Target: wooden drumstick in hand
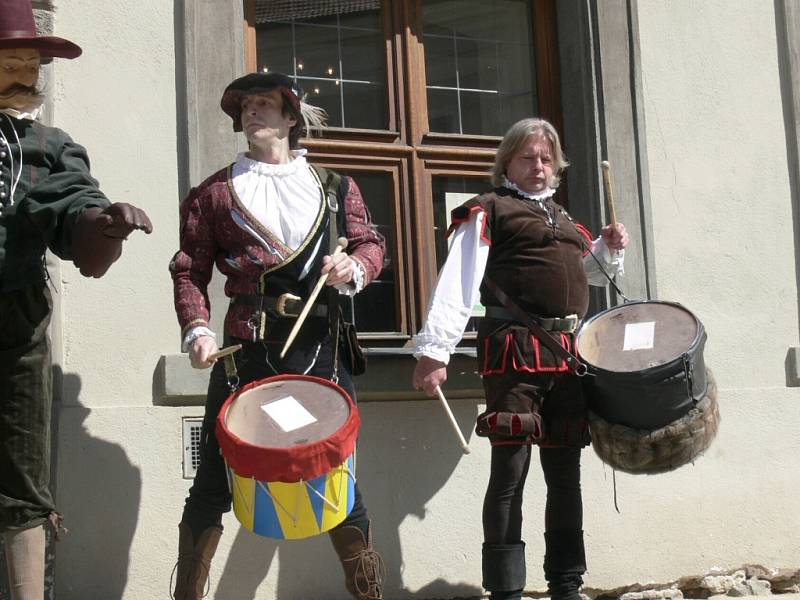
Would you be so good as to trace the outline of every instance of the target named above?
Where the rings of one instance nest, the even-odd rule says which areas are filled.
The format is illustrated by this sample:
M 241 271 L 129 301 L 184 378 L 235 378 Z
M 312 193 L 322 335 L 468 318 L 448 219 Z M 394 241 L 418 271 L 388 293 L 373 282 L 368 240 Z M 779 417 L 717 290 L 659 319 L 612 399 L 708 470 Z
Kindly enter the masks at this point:
M 446 399 L 439 385 L 436 385 L 436 393 L 448 417 L 452 427 L 458 438 L 464 454 L 470 454 L 470 449 L 457 423 Z
M 312 306 L 329 276 L 330 271 L 320 277 L 296 321 L 288 337 L 280 354 L 280 358 L 283 359 L 290 346 L 296 337 Z M 337 246 L 332 255 L 332 257 L 342 252 L 349 242 L 344 236 L 337 239 Z
M 610 213 L 610 224 L 614 227 L 616 224 L 616 220 L 612 186 L 610 168 L 610 163 L 607 161 L 602 161 L 601 164 L 604 186 Z
M 242 348 L 242 344 L 237 344 L 218 350 L 217 352 L 213 353 L 208 356 L 207 360 L 212 362 L 218 359 L 234 353 Z

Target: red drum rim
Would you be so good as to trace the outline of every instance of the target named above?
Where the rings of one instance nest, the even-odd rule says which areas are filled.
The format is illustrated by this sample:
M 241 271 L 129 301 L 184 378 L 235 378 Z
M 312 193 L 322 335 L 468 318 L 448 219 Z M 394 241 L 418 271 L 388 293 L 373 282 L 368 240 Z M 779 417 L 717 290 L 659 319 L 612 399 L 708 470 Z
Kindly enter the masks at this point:
M 358 408 L 345 390 L 329 380 L 313 376 L 293 374 L 284 374 L 254 381 L 242 387 L 226 399 L 217 417 L 215 430 L 218 442 L 228 466 L 241 477 L 251 477 L 260 481 L 293 483 L 321 476 L 340 466 L 354 452 L 358 432 L 361 423 Z M 238 397 L 250 390 L 268 383 L 291 380 L 310 381 L 332 388 L 346 399 L 351 412 L 344 423 L 336 432 L 326 438 L 309 443 L 288 447 L 276 447 L 255 445 L 240 438 L 227 427 L 227 412 Z

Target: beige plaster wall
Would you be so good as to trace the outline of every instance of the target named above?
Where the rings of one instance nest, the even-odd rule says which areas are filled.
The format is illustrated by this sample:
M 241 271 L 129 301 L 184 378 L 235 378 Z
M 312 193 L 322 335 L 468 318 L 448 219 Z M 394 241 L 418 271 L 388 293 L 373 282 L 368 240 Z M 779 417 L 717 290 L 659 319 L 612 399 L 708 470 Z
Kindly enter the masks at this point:
M 622 514 L 605 521 L 608 528 L 617 520 L 623 529 L 611 530 L 614 567 L 605 563 L 591 574 L 603 582 L 623 579 L 663 579 L 707 570 L 715 566 L 728 568 L 751 562 L 780 567 L 797 567 L 800 560 L 800 501 L 796 493 L 800 392 L 785 387 L 784 361 L 788 348 L 798 341 L 796 270 L 791 197 L 779 75 L 774 4 L 770 1 L 698 1 L 674 2 L 646 0 L 638 3 L 643 89 L 659 298 L 680 302 L 695 312 L 704 324 L 709 336 L 705 357 L 720 383 L 721 431 L 709 453 L 695 464 L 669 475 L 646 478 L 617 477 L 619 492 L 629 496 Z
M 792 247 L 792 222 L 771 1 L 639 2 L 645 111 L 660 297 L 684 303 L 698 314 L 710 332 L 706 357 L 721 385 L 723 426 L 709 453 L 695 464 L 655 477 L 615 475 L 619 514 L 614 509 L 614 474 L 588 450 L 583 456 L 589 587 L 606 588 L 638 582 L 660 582 L 751 562 L 797 567 L 800 500 L 791 491 L 797 478 L 799 392 L 783 387 L 783 360 L 787 347 L 798 343 L 794 253 L 771 250 Z M 80 43 L 86 54 L 75 62 L 60 61 L 55 71 L 55 122 L 89 148 L 94 173 L 111 199 L 145 207 L 157 228 L 152 236 L 132 235 L 121 260 L 104 280 L 86 281 L 68 264 L 61 270 L 65 389 L 59 435 L 58 498 L 73 531 L 58 548 L 59 599 L 165 597 L 177 545 L 177 522 L 189 483 L 181 478 L 180 416 L 201 414 L 201 408 L 153 407 L 152 376 L 159 355 L 177 352 L 178 343 L 167 264 L 177 244 L 178 162 L 176 143 L 174 4 L 160 0 L 126 3 L 60 1 L 55 31 Z M 475 596 L 480 593 L 480 513 L 490 454 L 485 440 L 471 438 L 472 454 L 464 457 L 448 432 L 445 417 L 433 401 L 364 404 L 358 471 L 375 525 L 375 540 L 388 565 L 387 598 Z M 325 537 L 282 545 L 246 533 L 227 515 L 226 532 L 213 568 L 213 598 L 343 598 L 340 569 Z M 534 462 L 527 488 L 525 534 L 528 543 L 529 589 L 541 591 L 543 482 Z M 460 399 L 451 403 L 463 430 L 469 432 L 480 404 Z

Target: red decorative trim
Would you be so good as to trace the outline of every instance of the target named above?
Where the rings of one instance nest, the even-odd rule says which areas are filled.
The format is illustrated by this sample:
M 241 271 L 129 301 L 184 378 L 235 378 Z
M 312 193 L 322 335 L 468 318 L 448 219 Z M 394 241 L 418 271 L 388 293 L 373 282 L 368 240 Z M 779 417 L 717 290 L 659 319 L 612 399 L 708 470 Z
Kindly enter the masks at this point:
M 522 423 L 521 419 L 519 415 L 515 413 L 511 415 L 511 419 L 510 430 L 512 436 L 521 435 L 522 433 Z
M 583 251 L 583 256 L 589 255 L 588 254 L 594 239 L 591 233 L 585 226 L 581 224 L 576 222 L 575 226 L 579 233 L 585 237 L 588 242 L 588 248 Z
M 552 367 L 545 367 L 541 365 L 540 346 L 540 342 L 535 336 L 531 335 L 534 347 L 535 360 L 536 366 L 536 372 L 565 372 L 569 370 L 569 368 L 566 361 L 562 360 L 558 366 Z M 568 339 L 565 343 L 566 337 L 563 333 L 560 333 L 561 339 L 561 345 L 569 350 L 569 344 Z
M 481 212 L 484 214 L 484 218 L 481 229 L 480 237 L 486 244 L 491 245 L 491 239 L 486 234 L 488 219 L 488 213 L 483 207 L 479 205 L 470 207 L 466 216 L 461 218 L 451 216 L 451 225 L 449 226 L 445 236 L 447 239 L 454 232 L 458 225 L 468 221 L 471 219 L 474 212 Z
M 243 387 L 225 401 L 216 420 L 216 436 L 223 454 L 228 464 L 239 476 L 248 478 L 252 477 L 262 481 L 294 482 L 313 479 L 331 471 L 353 453 L 360 424 L 359 411 L 350 396 L 341 388 L 329 380 L 310 376 L 286 374 L 255 381 Z M 269 447 L 252 444 L 240 438 L 227 427 L 226 416 L 229 409 L 238 397 L 252 388 L 268 383 L 283 380 L 294 380 L 313 381 L 321 385 L 333 388 L 345 398 L 351 412 L 343 425 L 329 437 L 309 443 L 287 447 Z
M 485 375 L 504 374 L 507 370 L 508 354 L 512 336 L 512 332 L 507 332 L 505 339 L 505 345 L 501 362 L 501 367 L 503 368 L 492 370 L 488 368 L 489 355 L 490 338 L 484 338 L 484 363 L 480 375 Z

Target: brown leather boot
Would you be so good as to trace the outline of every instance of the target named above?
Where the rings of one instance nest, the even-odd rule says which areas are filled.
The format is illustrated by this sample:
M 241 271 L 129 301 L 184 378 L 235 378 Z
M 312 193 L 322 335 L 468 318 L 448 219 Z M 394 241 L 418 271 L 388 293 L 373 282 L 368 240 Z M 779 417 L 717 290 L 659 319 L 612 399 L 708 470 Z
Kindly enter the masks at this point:
M 171 597 L 175 600 L 201 600 L 208 592 L 207 585 L 211 562 L 215 552 L 222 533 L 222 528 L 218 526 L 212 526 L 205 529 L 195 544 L 190 527 L 182 521 L 179 525 L 179 552 L 178 561 L 173 571 L 173 577 L 177 573 L 174 593 Z M 169 586 L 172 587 L 172 578 Z
M 372 544 L 371 527 L 366 540 L 360 528 L 353 526 L 341 526 L 329 531 L 331 540 L 344 569 L 347 590 L 358 600 L 382 600 L 383 596 L 382 591 L 385 574 L 385 569 L 382 557 L 373 549 Z

